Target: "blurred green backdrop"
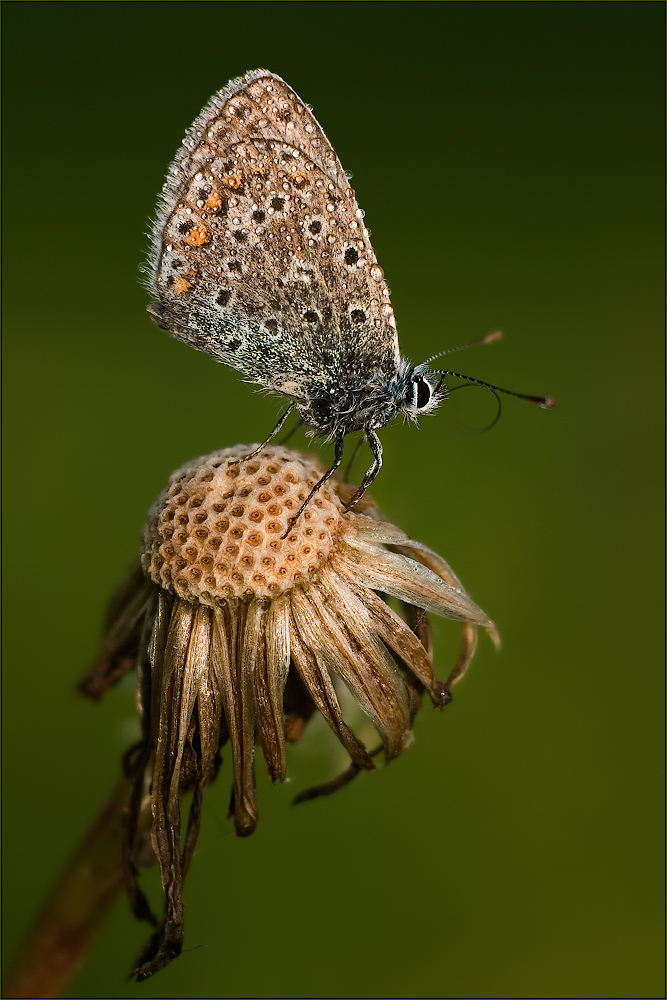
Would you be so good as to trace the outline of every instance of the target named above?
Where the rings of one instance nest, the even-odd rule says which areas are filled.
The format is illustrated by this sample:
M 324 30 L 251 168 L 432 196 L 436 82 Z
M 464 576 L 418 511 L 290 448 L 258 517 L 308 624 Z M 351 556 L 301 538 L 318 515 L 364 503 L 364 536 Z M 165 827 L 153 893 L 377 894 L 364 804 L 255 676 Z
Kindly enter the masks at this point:
M 663 18 L 660 3 L 8 3 L 4 5 L 4 345 L 5 367 L 4 953 L 6 960 L 111 784 L 135 730 L 132 685 L 120 686 L 96 706 L 76 696 L 74 686 L 96 648 L 106 598 L 136 551 L 145 512 L 175 466 L 215 448 L 264 437 L 279 405 L 151 325 L 137 276 L 156 193 L 183 133 L 213 91 L 246 70 L 264 65 L 283 76 L 314 109 L 352 179 L 391 288 L 403 350 L 417 361 L 441 348 L 501 327 L 505 342 L 456 359 L 462 370 L 519 391 L 551 393 L 560 405 L 552 414 L 506 399 L 501 422 L 487 435 L 465 431 L 493 414 L 493 401 L 477 390 L 459 394 L 418 432 L 399 425 L 385 430 L 386 465 L 372 492 L 390 519 L 446 556 L 504 636 L 498 656 L 483 637 L 473 668 L 445 715 L 423 710 L 413 748 L 390 768 L 364 777 L 330 800 L 290 809 L 292 794 L 336 768 L 317 730 L 292 754 L 292 786 L 274 788 L 260 779 L 260 827 L 249 841 L 238 841 L 225 818 L 229 773 L 207 793 L 200 846 L 186 885 L 186 952 L 171 967 L 139 987 L 124 978 L 146 935 L 120 900 L 69 997 L 662 997 L 661 513 Z M 448 673 L 459 631 L 447 622 L 437 627 L 438 670 Z

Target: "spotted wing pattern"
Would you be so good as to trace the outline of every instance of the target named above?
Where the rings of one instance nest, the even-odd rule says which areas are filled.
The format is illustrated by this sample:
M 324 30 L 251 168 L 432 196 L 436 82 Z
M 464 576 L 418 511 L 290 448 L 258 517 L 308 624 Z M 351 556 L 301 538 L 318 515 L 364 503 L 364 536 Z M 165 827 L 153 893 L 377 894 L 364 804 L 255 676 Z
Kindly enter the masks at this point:
M 267 388 L 299 399 L 332 377 L 336 382 L 351 377 L 382 385 L 396 371 L 399 361 L 398 342 L 387 288 L 348 180 L 331 146 L 312 113 L 279 77 L 260 69 L 234 81 L 213 97 L 188 132 L 167 177 L 153 230 L 150 287 L 160 301 L 148 309 L 156 323 L 190 345 L 208 353 Z

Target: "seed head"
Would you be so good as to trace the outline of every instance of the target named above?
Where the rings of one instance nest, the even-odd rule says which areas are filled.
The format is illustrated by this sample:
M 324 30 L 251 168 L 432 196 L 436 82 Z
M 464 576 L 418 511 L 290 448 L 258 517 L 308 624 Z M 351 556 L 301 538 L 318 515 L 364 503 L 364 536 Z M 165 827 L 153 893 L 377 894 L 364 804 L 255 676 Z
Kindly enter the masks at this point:
M 363 770 L 371 770 L 380 749 L 389 761 L 410 746 L 414 718 L 425 691 L 439 709 L 451 700 L 451 688 L 464 674 L 475 650 L 477 626 L 482 626 L 497 641 L 495 627 L 472 601 L 445 560 L 381 519 L 368 496 L 349 512 L 344 507 L 353 490 L 335 479 L 318 491 L 286 538 L 286 527 L 324 470 L 313 456 L 273 446 L 244 461 L 245 445 L 197 459 L 177 471 L 149 514 L 140 560 L 112 599 L 105 642 L 81 689 L 96 698 L 135 665 L 142 739 L 126 756 L 126 772 L 132 789 L 125 828 L 124 863 L 134 913 L 157 925 L 133 972 L 136 979 L 146 979 L 180 953 L 183 937 L 182 881 L 194 848 L 200 822 L 202 791 L 217 774 L 221 748 L 230 744 L 233 779 L 231 813 L 239 836 L 251 834 L 258 820 L 254 772 L 255 745 L 260 744 L 270 777 L 283 782 L 287 773 L 286 744 L 297 740 L 317 710 L 349 753 L 350 767 L 336 780 L 299 796 L 300 800 L 333 791 Z M 445 684 L 433 671 L 428 611 L 459 621 L 462 629 L 462 651 Z M 150 800 L 152 848 L 160 868 L 165 901 L 164 917 L 158 922 L 136 880 L 144 846 L 139 818 Z M 343 714 L 336 690 L 344 685 L 379 732 L 380 746 L 369 749 Z M 187 830 L 181 838 L 181 798 L 192 792 Z
M 144 535 L 142 564 L 147 576 L 166 590 L 190 602 L 214 608 L 230 598 L 274 598 L 314 578 L 331 556 L 344 520 L 343 504 L 333 485 L 322 486 L 303 514 L 303 522 L 284 539 L 289 522 L 321 475 L 320 465 L 311 456 L 270 446 L 249 462 L 238 462 L 248 449 L 243 446 L 222 451 L 187 464 L 171 477 L 169 488 L 162 493 L 151 511 Z

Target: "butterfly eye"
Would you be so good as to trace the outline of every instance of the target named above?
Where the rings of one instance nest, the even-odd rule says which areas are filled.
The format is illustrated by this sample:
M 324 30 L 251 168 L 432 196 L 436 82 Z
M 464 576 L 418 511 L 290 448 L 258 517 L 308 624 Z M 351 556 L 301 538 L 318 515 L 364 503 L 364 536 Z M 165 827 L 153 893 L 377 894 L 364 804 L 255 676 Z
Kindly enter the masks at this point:
M 412 380 L 413 387 L 412 404 L 417 410 L 421 410 L 427 407 L 431 401 L 433 389 L 430 383 L 422 376 L 417 376 Z

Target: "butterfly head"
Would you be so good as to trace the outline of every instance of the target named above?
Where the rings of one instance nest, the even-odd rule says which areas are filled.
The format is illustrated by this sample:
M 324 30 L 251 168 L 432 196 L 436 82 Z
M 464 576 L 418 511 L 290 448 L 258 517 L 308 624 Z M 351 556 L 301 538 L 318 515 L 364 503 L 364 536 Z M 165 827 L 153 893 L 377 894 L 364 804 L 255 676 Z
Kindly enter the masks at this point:
M 296 407 L 304 420 L 318 436 L 333 437 L 364 429 L 378 429 L 390 423 L 395 417 L 403 415 L 415 422 L 420 415 L 431 412 L 447 398 L 448 392 L 441 375 L 430 371 L 427 364 L 415 366 L 403 358 L 392 374 L 376 372 L 368 379 L 341 376 L 332 378 L 324 385 L 311 388 L 304 400 L 295 402 Z
M 448 390 L 441 374 L 430 370 L 427 362 L 410 369 L 401 410 L 407 418 L 415 422 L 420 416 L 434 411 L 448 396 Z

